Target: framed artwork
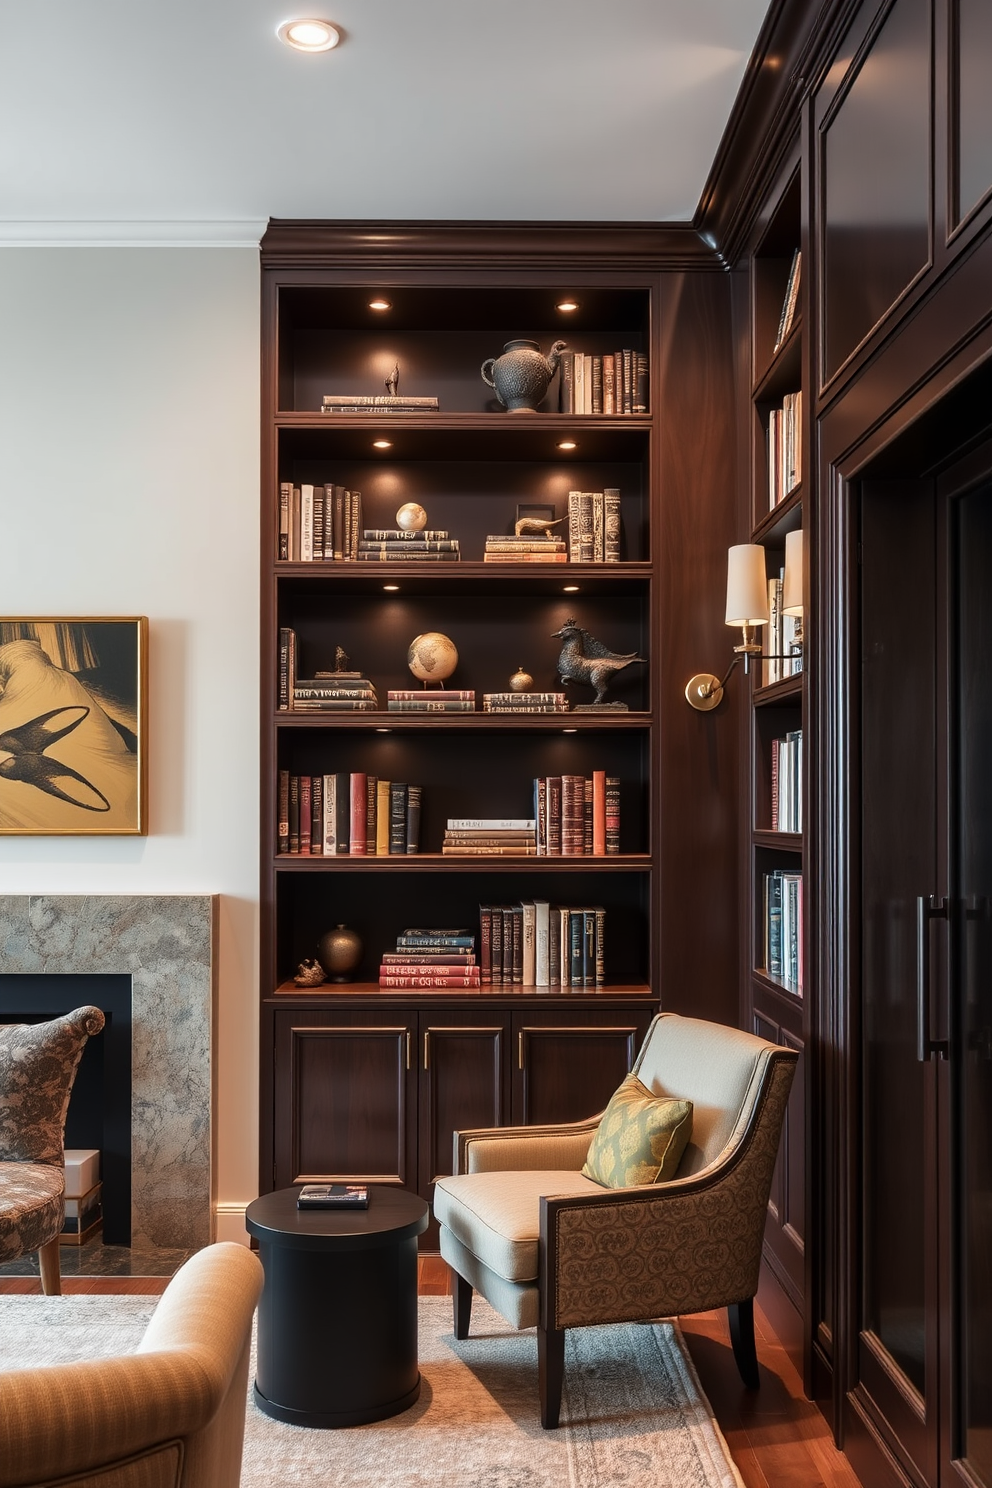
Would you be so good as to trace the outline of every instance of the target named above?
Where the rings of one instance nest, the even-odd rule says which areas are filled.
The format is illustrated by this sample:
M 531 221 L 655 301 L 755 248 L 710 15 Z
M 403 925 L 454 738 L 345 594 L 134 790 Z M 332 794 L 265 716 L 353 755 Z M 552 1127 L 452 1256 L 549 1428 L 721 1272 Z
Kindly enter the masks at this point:
M 147 618 L 0 618 L 0 835 L 144 835 L 147 831 L 147 776 Z

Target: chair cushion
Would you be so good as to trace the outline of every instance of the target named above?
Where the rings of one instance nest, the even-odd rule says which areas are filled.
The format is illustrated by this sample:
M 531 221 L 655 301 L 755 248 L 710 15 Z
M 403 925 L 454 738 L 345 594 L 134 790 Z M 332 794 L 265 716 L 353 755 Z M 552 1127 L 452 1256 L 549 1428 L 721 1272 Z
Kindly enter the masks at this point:
M 0 1264 L 36 1250 L 56 1237 L 62 1230 L 64 1219 L 64 1178 L 61 1168 L 45 1164 L 0 1162 Z
M 691 1131 L 693 1109 L 691 1101 L 655 1097 L 634 1074 L 629 1074 L 612 1097 L 593 1136 L 582 1171 L 585 1176 L 607 1187 L 620 1188 L 666 1181 L 674 1176 Z
M 541 1197 L 602 1194 L 602 1186 L 573 1171 L 539 1170 L 464 1174 L 436 1180 L 434 1199 L 434 1215 L 459 1241 L 489 1269 L 510 1282 L 537 1280 Z
M 41 1024 L 16 1024 L 0 1026 L 0 1161 L 61 1164 L 63 1160 L 63 1127 L 72 1084 L 87 1038 L 104 1027 L 104 1015 L 96 1008 L 88 1006 Z

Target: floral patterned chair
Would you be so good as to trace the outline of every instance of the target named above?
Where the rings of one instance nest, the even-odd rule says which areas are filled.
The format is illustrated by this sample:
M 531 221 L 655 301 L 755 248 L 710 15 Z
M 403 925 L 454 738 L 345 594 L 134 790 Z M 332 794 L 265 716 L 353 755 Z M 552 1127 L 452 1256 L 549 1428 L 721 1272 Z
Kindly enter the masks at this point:
M 0 1264 L 38 1250 L 43 1291 L 49 1296 L 61 1293 L 59 1238 L 64 1222 L 64 1123 L 73 1082 L 87 1039 L 104 1028 L 104 1014 L 95 1007 L 86 1006 L 46 1023 L 0 1026 Z
M 455 1175 L 437 1179 L 434 1201 L 442 1254 L 454 1272 L 454 1336 L 467 1338 L 474 1289 L 516 1328 L 537 1327 L 541 1421 L 547 1429 L 559 1424 L 566 1329 L 684 1314 L 728 1306 L 734 1356 L 746 1386 L 760 1384 L 752 1324 L 767 1204 L 797 1053 L 736 1029 L 664 1012 L 653 1019 L 633 1069 L 601 1118 L 555 1127 L 498 1128 L 455 1133 Z M 645 1127 L 645 1109 L 655 1107 L 655 1128 Z M 691 1133 L 685 1116 L 691 1102 Z

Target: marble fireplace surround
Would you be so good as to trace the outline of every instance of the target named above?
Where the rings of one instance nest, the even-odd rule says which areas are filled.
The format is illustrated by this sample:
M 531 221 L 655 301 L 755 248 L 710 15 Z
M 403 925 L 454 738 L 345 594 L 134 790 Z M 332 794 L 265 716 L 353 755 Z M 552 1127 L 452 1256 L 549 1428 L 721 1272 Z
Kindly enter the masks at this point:
M 10 974 L 127 974 L 131 977 L 132 1017 L 131 1168 L 132 1248 L 197 1249 L 211 1239 L 211 1051 L 215 896 L 0 895 L 0 972 Z

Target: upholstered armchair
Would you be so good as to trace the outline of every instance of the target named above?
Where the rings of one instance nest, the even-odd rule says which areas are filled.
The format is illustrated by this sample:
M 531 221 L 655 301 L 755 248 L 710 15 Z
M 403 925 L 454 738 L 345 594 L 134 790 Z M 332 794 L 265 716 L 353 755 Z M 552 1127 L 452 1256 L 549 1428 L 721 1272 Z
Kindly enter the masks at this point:
M 737 1029 L 665 1013 L 653 1019 L 633 1070 L 652 1095 L 693 1102 L 691 1136 L 671 1180 L 608 1188 L 581 1173 L 599 1118 L 557 1127 L 500 1128 L 456 1133 L 454 1176 L 437 1180 L 434 1200 L 442 1254 L 454 1271 L 454 1331 L 459 1339 L 468 1337 L 472 1292 L 477 1289 L 515 1328 L 537 1327 L 541 1421 L 547 1429 L 558 1424 L 563 1379 L 565 1330 L 569 1328 L 684 1314 L 728 1306 L 735 1359 L 745 1384 L 755 1389 L 759 1382 L 753 1327 L 753 1299 L 757 1289 L 766 1210 L 775 1159 L 797 1055 Z
M 87 1039 L 104 1028 L 104 1014 L 88 1005 L 46 1023 L 0 1026 L 0 1264 L 38 1250 L 43 1291 L 49 1295 L 61 1293 L 59 1239 L 64 1221 L 64 1124 L 73 1082 Z
M 57 1482 L 92 1488 L 237 1488 L 241 1473 L 252 1318 L 262 1286 L 262 1265 L 247 1247 L 223 1242 L 198 1252 L 176 1273 L 159 1302 L 136 1353 L 118 1357 L 0 1372 L 0 1488 L 37 1488 Z

